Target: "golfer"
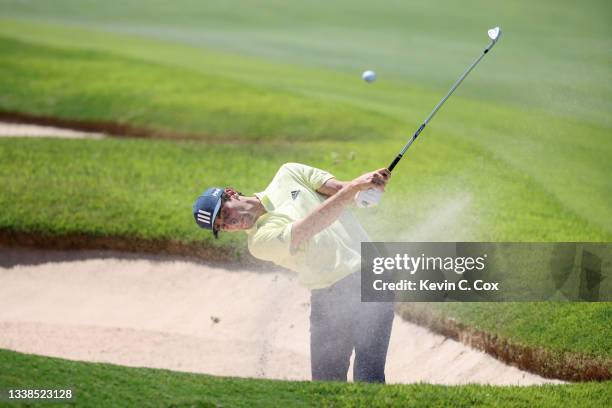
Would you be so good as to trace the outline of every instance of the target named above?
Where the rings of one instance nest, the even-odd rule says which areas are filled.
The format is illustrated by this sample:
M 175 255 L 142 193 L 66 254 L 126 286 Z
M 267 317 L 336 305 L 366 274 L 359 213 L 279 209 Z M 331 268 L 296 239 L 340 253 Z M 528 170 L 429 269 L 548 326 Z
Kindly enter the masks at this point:
M 301 164 L 288 163 L 282 165 L 266 189 L 251 196 L 244 196 L 233 188 L 209 188 L 196 201 L 193 207 L 194 220 L 200 227 L 211 230 L 216 238 L 220 231 L 247 231 L 249 252 L 257 258 L 269 261 L 298 273 L 299 282 L 311 290 L 310 340 L 312 380 L 346 381 L 351 354 L 355 352 L 353 377 L 355 381 L 385 382 L 385 362 L 394 315 L 392 302 L 376 303 L 361 302 L 360 277 L 360 242 L 369 240 L 359 223 L 347 210 L 359 191 L 375 188 L 383 191 L 391 175 L 387 168 L 363 174 L 351 181 L 340 181 L 328 172 Z

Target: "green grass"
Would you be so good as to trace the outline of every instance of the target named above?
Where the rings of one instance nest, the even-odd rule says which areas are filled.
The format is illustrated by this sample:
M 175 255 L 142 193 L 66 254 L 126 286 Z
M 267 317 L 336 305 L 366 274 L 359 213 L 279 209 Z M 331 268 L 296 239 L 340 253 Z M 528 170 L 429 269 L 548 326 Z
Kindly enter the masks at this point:
M 347 2 L 309 2 L 287 8 L 275 0 L 266 0 L 254 8 L 245 0 L 233 3 L 184 0 L 169 6 L 163 2 L 111 1 L 85 8 L 78 0 L 63 0 L 52 3 L 2 0 L 0 4 L 4 19 L 0 25 L 1 35 L 34 43 L 75 49 L 104 51 L 151 63 L 173 66 L 239 83 L 247 89 L 257 85 L 273 92 L 304 96 L 303 100 L 348 104 L 400 121 L 405 132 L 413 130 L 482 46 L 485 28 L 495 23 L 503 27 L 506 35 L 444 108 L 443 113 L 424 133 L 430 138 L 446 132 L 474 142 L 535 180 L 564 203 L 567 208 L 612 231 L 610 211 L 610 144 L 612 75 L 609 69 L 612 32 L 607 20 L 612 8 L 608 1 L 588 1 L 577 7 L 571 2 L 518 2 L 495 4 L 481 0 L 462 3 L 440 0 L 417 6 L 388 1 L 377 4 L 375 11 L 367 1 L 351 1 L 349 14 Z M 306 129 L 293 129 L 290 134 L 330 135 L 319 130 L 333 125 L 335 116 L 325 112 L 329 106 L 323 103 Z M 268 119 L 266 109 L 250 103 L 248 110 L 261 111 L 261 121 L 239 118 L 243 128 L 251 126 L 262 130 L 257 137 L 263 137 Z M 358 75 L 365 68 L 376 68 L 382 76 L 374 86 L 365 86 Z M 375 129 L 370 136 L 383 139 L 396 124 L 366 121 Z M 168 121 L 181 122 L 180 126 L 206 133 L 206 128 L 195 125 L 186 118 L 174 121 L 172 114 Z M 226 121 L 223 113 L 206 125 L 223 133 L 217 124 Z M 339 134 L 347 140 L 363 133 L 340 130 Z M 133 113 L 135 104 L 126 104 L 117 110 Z M 265 134 L 266 138 L 287 138 L 287 133 Z M 156 103 L 145 98 L 137 106 L 143 108 Z M 227 116 L 233 112 L 249 115 L 231 104 Z M 100 113 L 78 103 L 91 116 Z M 271 104 L 284 111 L 282 98 Z M 160 99 L 171 98 L 167 92 L 154 93 Z M 31 81 L 33 76 L 24 76 L 23 82 Z M 232 119 L 225 126 L 238 126 Z M 360 113 L 349 118 L 360 121 Z M 295 123 L 293 115 L 287 122 Z
M 57 388 L 70 387 L 74 390 L 77 404 L 84 407 L 157 406 L 185 406 L 208 407 L 226 406 L 239 407 L 279 406 L 288 407 L 323 406 L 346 407 L 352 406 L 445 407 L 450 405 L 458 407 L 530 407 L 534 406 L 603 407 L 612 399 L 612 383 L 590 383 L 556 386 L 502 387 L 473 385 L 461 386 L 444 386 L 420 384 L 408 385 L 390 385 L 279 381 L 246 379 L 179 373 L 163 370 L 121 367 L 112 365 L 75 362 L 52 358 L 41 357 L 0 350 L 0 388 L 52 387 Z
M 563 353 L 573 353 L 605 360 L 612 361 L 612 342 L 608 327 L 612 317 L 612 309 L 609 302 L 580 304 L 556 302 L 541 302 L 537 303 L 433 303 L 410 306 L 414 307 L 423 307 L 436 312 L 447 318 L 455 319 L 475 329 L 480 330 L 509 339 L 515 344 L 529 346 L 542 347 L 556 355 Z M 593 335 L 594 329 L 600 333 Z
M 349 160 L 342 151 L 343 144 L 327 142 L 304 144 L 211 144 L 117 139 L 93 140 L 1 139 L 0 144 L 0 181 L 2 185 L 0 227 L 14 230 L 60 234 L 79 232 L 99 235 L 126 236 L 149 239 L 177 239 L 184 242 L 214 242 L 210 234 L 204 233 L 193 224 L 191 205 L 199 193 L 208 185 L 232 185 L 247 194 L 262 190 L 283 162 L 300 161 L 332 171 L 339 179 L 350 179 L 383 158 L 385 153 L 374 154 L 375 143 L 361 143 L 354 152 L 355 160 Z M 487 153 L 457 174 L 455 167 L 468 156 L 479 157 L 470 145 L 453 144 L 452 150 L 441 141 L 432 139 L 421 146 L 423 152 L 404 164 L 403 171 L 418 174 L 419 184 L 405 176 L 393 181 L 381 207 L 358 213 L 376 240 L 406 240 L 424 232 L 415 231 L 422 223 L 426 226 L 450 205 L 461 206 L 439 225 L 424 229 L 428 237 L 462 240 L 477 239 L 491 240 L 520 239 L 530 241 L 570 239 L 575 236 L 585 240 L 605 240 L 611 238 L 609 234 L 564 209 L 556 200 L 528 179 L 487 158 Z M 448 159 L 430 163 L 426 156 L 434 150 Z M 219 245 L 241 245 L 235 240 L 223 238 Z M 232 236 L 244 243 L 243 234 L 222 234 L 226 237 Z M 335 163 L 331 152 L 337 152 L 340 162 Z M 391 219 L 385 215 L 392 211 L 395 216 Z M 447 176 L 460 186 L 447 182 Z M 556 217 L 551 217 L 545 209 L 552 211 Z M 415 201 L 403 197 L 419 197 Z
M 101 120 L 181 133 L 204 139 L 263 140 L 280 136 L 304 141 L 314 139 L 361 139 L 378 134 L 391 133 L 397 122 L 360 108 L 313 99 L 305 99 L 289 93 L 246 84 L 236 81 L 177 68 L 169 68 L 91 51 L 72 51 L 31 45 L 0 38 L 0 46 L 6 59 L 0 68 L 0 74 L 4 79 L 0 84 L 0 109 L 63 118 L 85 120 Z M 47 95 L 33 100 L 32 95 Z
M 1 0 L 0 7 L 3 16 L 99 30 L 108 33 L 131 34 L 152 40 L 203 49 L 213 49 L 285 64 L 351 73 L 356 77 L 366 66 L 378 70 L 384 83 L 388 77 L 444 91 L 486 41 L 485 30 L 493 25 L 501 25 L 505 34 L 493 57 L 478 69 L 479 80 L 473 80 L 460 93 L 494 102 L 507 101 L 521 107 L 535 108 L 585 121 L 610 124 L 610 56 L 608 52 L 612 39 L 609 22 L 612 6 L 605 0 L 584 1 L 579 8 L 571 1 L 541 1 L 536 4 L 527 0 L 499 3 L 475 0 L 460 3 L 450 0 L 437 0 L 418 5 L 387 0 L 379 1 L 375 7 L 363 0 L 293 2 L 290 7 L 277 0 L 262 0 L 254 7 L 250 0 L 200 2 L 196 0 L 181 0 L 173 2 L 135 0 L 125 1 L 111 0 L 86 8 L 80 0 L 59 0 L 54 2 Z M 301 88 L 322 87 L 320 81 L 304 81 L 299 77 L 282 78 L 270 72 L 257 80 L 277 84 L 278 80 Z M 184 58 L 168 60 L 163 53 L 142 50 L 139 54 L 181 66 L 186 63 Z M 95 45 L 139 53 L 127 44 L 113 44 L 112 36 Z M 232 66 L 225 76 L 241 72 L 250 78 L 252 63 L 240 67 Z M 5 28 L 22 36 L 36 37 L 38 33 L 23 29 Z M 90 39 L 69 37 L 62 43 L 79 44 L 88 43 Z M 217 63 L 199 65 L 202 70 L 214 69 Z M 56 41 L 56 38 L 38 38 L 37 41 Z
M 318 139 L 347 141 L 346 145 L 333 148 L 341 154 L 368 145 L 369 166 L 376 168 L 385 165 L 404 141 L 399 132 L 401 121 L 392 108 L 387 113 L 381 108 L 385 102 L 381 100 L 378 107 L 355 104 L 359 97 L 341 104 L 322 96 L 296 96 L 285 90 L 262 91 L 259 85 L 182 69 L 159 66 L 97 52 L 64 50 L 51 47 L 34 46 L 9 40 L 0 40 L 7 62 L 0 67 L 0 109 L 79 119 L 106 120 L 189 133 L 204 140 L 227 138 L 236 141 L 268 140 L 294 143 Z M 530 234 L 520 235 L 514 218 L 508 218 L 495 207 L 484 207 L 477 217 L 481 225 L 507 232 L 500 240 L 549 240 L 554 238 L 547 232 L 553 230 L 557 240 L 602 240 L 612 232 L 609 208 L 612 192 L 607 181 L 612 168 L 608 157 L 611 149 L 606 132 L 596 126 L 578 125 L 571 121 L 551 118 L 465 99 L 444 112 L 444 120 L 429 129 L 409 153 L 408 161 L 431 162 L 426 167 L 439 167 L 439 162 L 449 160 L 456 166 L 429 183 L 422 169 L 414 169 L 419 178 L 410 181 L 421 184 L 421 190 L 437 192 L 439 202 L 444 202 L 444 189 L 469 188 L 468 196 L 476 196 L 485 189 L 471 178 L 490 164 L 483 160 L 499 162 L 496 204 L 512 208 L 512 214 L 525 196 L 507 194 L 521 185 L 532 185 L 559 204 L 538 208 L 536 201 L 528 213 L 543 213 L 532 220 Z M 424 101 L 433 106 L 438 95 L 430 91 L 411 89 L 412 97 L 405 105 L 414 109 Z M 585 234 L 576 225 L 580 218 L 592 225 Z M 535 223 L 536 218 L 554 224 L 551 228 Z M 576 140 L 575 134 L 590 131 L 589 137 Z M 392 86 L 385 86 L 391 95 L 399 96 Z M 398 172 L 409 172 L 403 162 Z M 372 148 L 371 141 L 379 141 L 379 145 Z M 512 119 L 520 115 L 521 120 L 518 124 Z M 368 167 L 356 168 L 355 175 Z M 311 77 L 320 79 L 316 71 Z M 498 235 L 494 230 L 486 236 Z M 532 134 L 524 136 L 527 128 Z

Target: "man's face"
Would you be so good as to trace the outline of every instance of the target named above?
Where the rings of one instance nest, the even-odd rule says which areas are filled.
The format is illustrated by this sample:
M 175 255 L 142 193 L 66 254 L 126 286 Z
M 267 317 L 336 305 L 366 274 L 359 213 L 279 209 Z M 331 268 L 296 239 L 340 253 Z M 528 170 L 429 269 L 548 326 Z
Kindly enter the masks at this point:
M 220 231 L 229 232 L 244 230 L 252 228 L 256 220 L 252 213 L 247 210 L 244 203 L 238 194 L 232 194 L 225 200 L 220 209 L 215 222 L 215 228 Z

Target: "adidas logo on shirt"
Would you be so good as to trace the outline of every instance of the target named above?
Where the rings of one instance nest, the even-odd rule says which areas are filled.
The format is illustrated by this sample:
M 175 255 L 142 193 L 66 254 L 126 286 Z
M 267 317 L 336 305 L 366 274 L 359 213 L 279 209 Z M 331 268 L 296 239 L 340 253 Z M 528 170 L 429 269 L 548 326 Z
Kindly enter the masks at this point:
M 300 192 L 300 190 L 293 190 L 295 191 L 291 191 L 291 196 L 294 201 L 298 196 Z

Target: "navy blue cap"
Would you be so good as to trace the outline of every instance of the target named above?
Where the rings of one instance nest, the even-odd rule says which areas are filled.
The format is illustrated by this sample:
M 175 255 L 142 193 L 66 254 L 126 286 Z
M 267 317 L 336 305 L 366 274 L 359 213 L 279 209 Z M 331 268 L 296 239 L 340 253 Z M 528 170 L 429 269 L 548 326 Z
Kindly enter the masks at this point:
M 217 187 L 211 187 L 199 196 L 193 206 L 193 213 L 196 224 L 202 228 L 212 230 L 216 239 L 218 236 L 218 230 L 214 229 L 214 225 L 216 218 L 221 206 L 224 189 Z

